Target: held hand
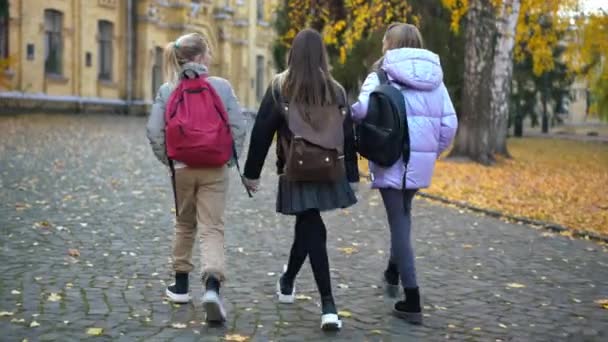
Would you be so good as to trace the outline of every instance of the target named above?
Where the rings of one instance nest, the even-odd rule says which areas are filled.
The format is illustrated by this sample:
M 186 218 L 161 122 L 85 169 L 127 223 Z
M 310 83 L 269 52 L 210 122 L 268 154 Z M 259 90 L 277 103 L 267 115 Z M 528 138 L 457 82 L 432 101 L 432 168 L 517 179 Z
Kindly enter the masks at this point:
M 245 177 L 242 177 L 242 180 L 245 187 L 250 191 L 254 193 L 258 191 L 259 189 L 260 179 L 252 180 Z

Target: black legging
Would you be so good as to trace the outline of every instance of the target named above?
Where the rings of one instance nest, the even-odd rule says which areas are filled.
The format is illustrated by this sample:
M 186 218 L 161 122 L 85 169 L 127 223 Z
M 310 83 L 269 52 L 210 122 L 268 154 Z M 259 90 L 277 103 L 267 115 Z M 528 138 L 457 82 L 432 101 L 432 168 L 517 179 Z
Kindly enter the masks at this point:
M 296 215 L 295 236 L 289 259 L 288 268 L 285 274 L 286 278 L 290 280 L 294 280 L 305 260 L 307 255 L 309 256 L 314 277 L 321 297 L 331 297 L 332 295 L 328 256 L 326 246 L 326 229 L 319 210 L 315 209 L 311 209 Z

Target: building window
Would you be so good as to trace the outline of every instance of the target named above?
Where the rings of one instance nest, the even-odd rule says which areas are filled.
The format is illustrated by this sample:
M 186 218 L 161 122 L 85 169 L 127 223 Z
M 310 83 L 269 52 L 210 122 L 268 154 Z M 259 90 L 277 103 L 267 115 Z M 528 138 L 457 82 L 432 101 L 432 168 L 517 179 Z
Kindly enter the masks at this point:
M 260 21 L 264 21 L 264 0 L 257 0 L 257 20 Z
M 8 5 L 6 5 L 6 8 L 0 8 L 0 59 L 5 59 L 9 57 L 9 20 Z
M 98 76 L 100 80 L 112 81 L 112 66 L 113 48 L 112 44 L 113 36 L 113 24 L 108 21 L 103 20 L 98 22 L 99 57 L 99 74 Z
M 30 43 L 26 45 L 26 48 L 27 60 L 34 60 L 35 54 L 35 45 Z
M 45 22 L 45 73 L 50 74 L 55 74 L 62 75 L 62 49 L 63 45 L 62 38 L 62 20 L 63 15 L 61 12 L 54 10 L 45 10 L 44 14 Z
M 162 74 L 163 54 L 163 47 L 156 47 L 154 53 L 154 63 L 152 67 L 152 97 L 154 97 L 157 92 L 162 84 L 163 80 Z
M 92 65 L 92 53 L 90 52 L 86 52 L 85 55 L 85 66 L 87 67 L 91 67 Z
M 262 99 L 264 95 L 264 56 L 258 55 L 256 58 L 256 96 L 258 100 Z

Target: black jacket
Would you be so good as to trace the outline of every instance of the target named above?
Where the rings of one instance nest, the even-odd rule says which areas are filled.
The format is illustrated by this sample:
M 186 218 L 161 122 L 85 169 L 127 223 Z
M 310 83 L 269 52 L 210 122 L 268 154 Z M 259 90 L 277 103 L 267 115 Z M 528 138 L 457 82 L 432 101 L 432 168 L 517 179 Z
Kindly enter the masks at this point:
M 291 135 L 286 122 L 285 117 L 276 100 L 280 98 L 278 90 L 270 84 L 264 96 L 257 114 L 251 135 L 249 149 L 244 171 L 244 176 L 249 179 L 259 179 L 268 151 L 276 134 L 290 139 Z M 344 155 L 345 167 L 348 180 L 351 183 L 359 181 L 359 174 L 357 160 L 357 154 L 355 149 L 354 130 L 354 125 L 350 113 L 350 106 L 348 106 L 348 112 L 344 121 Z M 283 154 L 277 151 L 277 174 L 282 174 L 284 165 Z M 277 143 L 277 150 L 280 149 L 280 144 Z

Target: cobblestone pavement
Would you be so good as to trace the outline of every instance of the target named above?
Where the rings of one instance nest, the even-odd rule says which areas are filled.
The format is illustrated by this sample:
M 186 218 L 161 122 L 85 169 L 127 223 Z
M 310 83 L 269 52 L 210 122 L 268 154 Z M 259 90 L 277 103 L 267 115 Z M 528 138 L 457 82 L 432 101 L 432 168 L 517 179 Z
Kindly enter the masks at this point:
M 81 339 L 135 341 L 172 341 L 219 340 L 231 334 L 250 337 L 252 341 L 348 340 L 353 341 L 438 341 L 442 340 L 487 341 L 608 341 L 608 312 L 594 301 L 608 297 L 608 255 L 606 247 L 590 241 L 571 239 L 526 226 L 508 223 L 420 200 L 414 203 L 414 229 L 419 277 L 424 302 L 425 324 L 416 328 L 390 316 L 391 302 L 378 286 L 388 247 L 388 234 L 380 197 L 371 190 L 360 190 L 360 203 L 351 209 L 326 214 L 333 285 L 339 309 L 346 312 L 344 329 L 336 335 L 326 335 L 318 329 L 319 317 L 318 297 L 308 263 L 298 277 L 299 300 L 291 306 L 277 304 L 273 295 L 277 275 L 286 259 L 292 237 L 292 219 L 274 214 L 275 179 L 270 161 L 263 177 L 263 190 L 250 201 L 234 176 L 227 214 L 226 242 L 228 279 L 224 291 L 230 318 L 225 327 L 208 327 L 203 322 L 200 298 L 192 305 L 173 306 L 162 299 L 166 283 L 172 280 L 169 260 L 172 235 L 172 198 L 168 174 L 153 157 L 144 136 L 145 118 L 110 116 L 26 116 L 0 118 L 0 328 L 2 341 L 77 341 Z M 202 293 L 198 275 L 192 275 L 193 295 Z

